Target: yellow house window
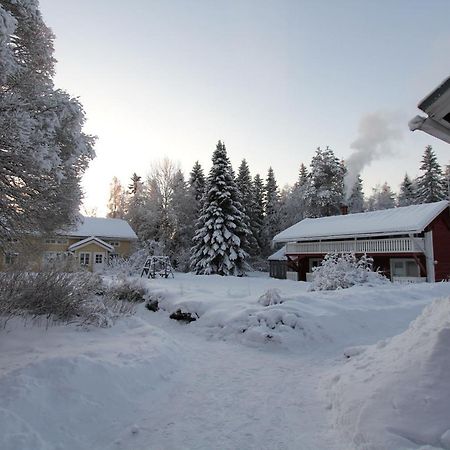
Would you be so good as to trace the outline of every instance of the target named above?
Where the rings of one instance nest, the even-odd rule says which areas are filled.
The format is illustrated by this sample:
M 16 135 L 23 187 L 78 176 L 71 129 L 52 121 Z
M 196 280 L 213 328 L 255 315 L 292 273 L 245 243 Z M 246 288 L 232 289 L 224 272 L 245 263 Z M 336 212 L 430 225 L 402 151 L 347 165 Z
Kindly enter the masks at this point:
M 90 253 L 80 253 L 79 256 L 80 265 L 85 266 L 86 266 L 90 264 Z

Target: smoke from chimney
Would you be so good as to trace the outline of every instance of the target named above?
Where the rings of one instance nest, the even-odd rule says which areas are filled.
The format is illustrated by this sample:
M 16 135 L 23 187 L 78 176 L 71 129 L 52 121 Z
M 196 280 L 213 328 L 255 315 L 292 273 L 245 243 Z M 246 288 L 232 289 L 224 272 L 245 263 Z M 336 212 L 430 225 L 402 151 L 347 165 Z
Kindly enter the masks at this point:
M 361 173 L 364 167 L 370 165 L 372 161 L 378 160 L 393 153 L 391 146 L 394 142 L 402 139 L 402 133 L 400 129 L 396 124 L 399 118 L 392 113 L 380 112 L 375 112 L 366 115 L 360 120 L 358 131 L 358 137 L 350 146 L 354 151 L 345 161 L 347 171 L 344 182 L 345 188 L 345 198 L 348 199 L 359 174 Z

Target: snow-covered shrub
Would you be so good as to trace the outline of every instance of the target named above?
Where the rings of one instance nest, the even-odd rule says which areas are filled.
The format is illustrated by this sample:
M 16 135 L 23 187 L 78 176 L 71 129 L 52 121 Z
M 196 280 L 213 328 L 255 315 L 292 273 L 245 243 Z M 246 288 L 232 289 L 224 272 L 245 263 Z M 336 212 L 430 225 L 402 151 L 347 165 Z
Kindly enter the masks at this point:
M 78 322 L 83 325 L 90 325 L 100 327 L 111 327 L 118 318 L 131 315 L 135 313 L 136 303 L 134 302 L 118 300 L 108 295 L 96 295 L 90 297 L 83 303 Z
M 55 270 L 51 270 L 47 267 L 45 271 L 39 272 L 11 271 L 0 274 L 0 325 L 4 325 L 13 317 L 20 317 L 26 320 L 46 320 L 48 325 L 54 322 L 75 323 L 84 325 L 105 326 L 111 326 L 117 318 L 134 313 L 136 304 L 145 301 L 148 293 L 143 279 L 135 278 L 118 277 L 107 284 L 97 275 L 87 271 L 72 273 Z
M 46 318 L 49 322 L 56 321 L 69 322 L 81 319 L 84 315 L 85 302 L 101 288 L 101 278 L 89 272 L 70 273 L 53 270 L 48 270 L 43 272 L 25 272 L 21 271 L 0 273 L 0 284 L 2 288 L 0 292 L 0 316 L 5 323 L 12 317 L 20 317 L 26 319 Z
M 264 294 L 259 297 L 258 302 L 260 304 L 264 306 L 276 305 L 277 304 L 283 303 L 283 301 L 280 294 L 280 290 L 276 288 L 271 288 L 273 289 L 268 289 Z
M 108 286 L 105 290 L 104 294 L 112 299 L 131 302 L 137 303 L 141 303 L 146 300 L 147 292 L 147 288 L 143 279 L 134 277 L 123 277 L 122 276 L 111 280 Z
M 370 284 L 383 284 L 389 281 L 383 275 L 376 271 L 372 270 L 373 259 L 364 255 L 359 259 L 352 253 L 331 253 L 326 255 L 321 265 L 313 269 L 313 280 L 310 287 L 310 291 L 332 290 L 348 288 L 355 285 Z
M 144 249 L 138 250 L 127 258 L 119 257 L 113 258 L 109 263 L 105 270 L 105 274 L 116 276 L 123 276 L 123 277 L 136 275 L 140 274 L 145 263 L 146 259 L 149 255 L 148 251 Z

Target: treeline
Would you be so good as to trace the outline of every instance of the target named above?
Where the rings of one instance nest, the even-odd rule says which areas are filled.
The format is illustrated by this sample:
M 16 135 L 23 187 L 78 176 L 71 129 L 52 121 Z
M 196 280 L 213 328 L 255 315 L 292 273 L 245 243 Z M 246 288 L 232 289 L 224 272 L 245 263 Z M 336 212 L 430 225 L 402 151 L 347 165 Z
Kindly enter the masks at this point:
M 406 173 L 397 196 L 387 183 L 373 188 L 370 196 L 365 198 L 361 178 L 358 174 L 350 187 L 345 184 L 351 179 L 344 161 L 338 159 L 330 148 L 318 148 L 309 165 L 301 164 L 297 180 L 293 186 L 279 187 L 273 170 L 270 166 L 264 179 L 258 174 L 252 176 L 247 161 L 243 159 L 236 174 L 228 158 L 225 145 L 219 141 L 212 157 L 212 165 L 208 177 L 197 160 L 187 178 L 176 164 L 168 159 L 155 164 L 145 180 L 134 172 L 128 186 L 124 187 L 117 178 L 113 178 L 108 206 L 108 217 L 127 219 L 138 235 L 140 244 L 150 252 L 169 255 L 178 270 L 191 270 L 200 274 L 218 273 L 238 275 L 245 272 L 249 264 L 254 268 L 265 268 L 267 256 L 272 252 L 270 244 L 274 235 L 306 217 L 319 217 L 340 214 L 342 204 L 347 205 L 349 213 L 353 213 L 442 200 L 448 198 L 448 184 L 449 170 L 443 173 L 431 146 L 426 147 L 420 167 L 422 175 L 412 180 Z

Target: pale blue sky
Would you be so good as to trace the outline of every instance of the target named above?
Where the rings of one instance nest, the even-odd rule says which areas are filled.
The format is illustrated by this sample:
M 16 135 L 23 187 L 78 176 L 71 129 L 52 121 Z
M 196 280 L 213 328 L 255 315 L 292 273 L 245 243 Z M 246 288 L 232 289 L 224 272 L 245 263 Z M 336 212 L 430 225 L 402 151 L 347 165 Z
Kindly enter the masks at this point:
M 97 156 L 84 180 L 87 207 L 98 206 L 100 213 L 104 213 L 111 179 L 116 174 L 125 185 L 134 171 L 142 175 L 148 173 L 152 161 L 165 156 L 179 162 L 187 174 L 197 158 L 208 171 L 212 152 L 218 139 L 224 139 L 235 169 L 245 156 L 254 175 L 258 171 L 263 177 L 272 164 L 280 186 L 295 181 L 300 162 L 308 164 L 317 146 L 330 146 L 341 159 L 351 154 L 350 144 L 356 139 L 359 121 L 365 114 L 380 111 L 393 116 L 405 135 L 392 154 L 366 168 L 362 174 L 367 194 L 373 185 L 387 181 L 397 190 L 405 171 L 416 177 L 424 145 L 433 144 L 442 165 L 450 160 L 450 146 L 420 132 L 410 133 L 406 122 L 416 114 L 418 101 L 450 74 L 450 2 L 446 0 L 340 1 L 173 1 L 57 0 L 41 0 L 41 8 L 46 22 L 56 33 L 57 85 L 80 97 L 88 117 L 87 130 L 98 135 Z

